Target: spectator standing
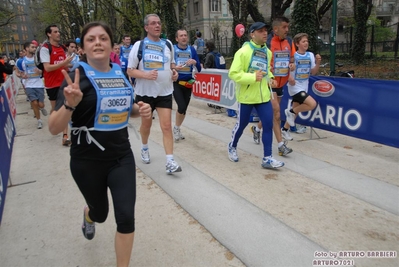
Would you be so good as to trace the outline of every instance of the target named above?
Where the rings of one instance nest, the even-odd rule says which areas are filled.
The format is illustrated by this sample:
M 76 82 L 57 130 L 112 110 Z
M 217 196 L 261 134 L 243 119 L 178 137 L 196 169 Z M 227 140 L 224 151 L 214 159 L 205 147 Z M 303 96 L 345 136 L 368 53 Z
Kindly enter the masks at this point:
M 200 61 L 200 64 L 203 64 L 204 62 L 205 44 L 205 43 L 202 37 L 202 33 L 199 31 L 197 31 L 196 34 L 196 39 L 194 42 L 193 46 L 196 51 Z
M 6 81 L 7 75 L 9 75 L 13 73 L 13 66 L 6 64 L 5 63 L 3 58 L 1 58 L 0 61 L 0 86 Z
M 204 62 L 204 68 L 216 68 L 215 59 L 214 53 L 216 52 L 216 48 L 214 42 L 212 41 L 207 41 L 205 46 L 207 51 Z

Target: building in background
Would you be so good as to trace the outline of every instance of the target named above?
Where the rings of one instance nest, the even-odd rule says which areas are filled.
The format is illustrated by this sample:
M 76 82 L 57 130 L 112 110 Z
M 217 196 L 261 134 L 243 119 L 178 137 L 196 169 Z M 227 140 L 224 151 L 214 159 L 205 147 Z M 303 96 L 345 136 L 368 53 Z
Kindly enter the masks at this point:
M 37 28 L 37 24 L 34 18 L 34 15 L 37 10 L 38 5 L 40 4 L 42 0 L 0 0 L 0 6 L 9 10 L 12 10 L 14 18 L 7 24 L 1 28 L 0 32 L 0 44 L 1 54 L 5 54 L 12 57 L 16 57 L 18 53 L 23 47 L 23 43 L 29 40 L 38 39 L 38 37 L 44 37 L 42 36 L 37 36 L 38 31 Z

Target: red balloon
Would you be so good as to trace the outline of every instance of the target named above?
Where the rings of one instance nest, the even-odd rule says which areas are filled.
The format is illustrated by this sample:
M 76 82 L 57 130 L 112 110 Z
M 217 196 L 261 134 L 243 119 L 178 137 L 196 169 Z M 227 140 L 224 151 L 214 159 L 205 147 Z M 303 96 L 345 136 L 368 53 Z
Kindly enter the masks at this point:
M 240 38 L 245 33 L 245 29 L 244 25 L 240 24 L 238 24 L 237 26 L 236 24 L 235 31 L 236 35 Z

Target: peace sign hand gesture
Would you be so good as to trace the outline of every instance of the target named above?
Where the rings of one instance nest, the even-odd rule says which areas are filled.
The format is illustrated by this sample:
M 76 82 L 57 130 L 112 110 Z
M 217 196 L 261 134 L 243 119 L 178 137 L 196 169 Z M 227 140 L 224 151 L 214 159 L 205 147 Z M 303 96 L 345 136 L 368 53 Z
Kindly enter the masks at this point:
M 62 70 L 62 72 L 66 81 L 68 85 L 64 88 L 64 96 L 66 101 L 68 105 L 72 107 L 76 107 L 80 102 L 82 100 L 83 94 L 80 89 L 80 85 L 79 83 L 80 79 L 79 68 L 75 69 L 75 75 L 74 82 L 72 82 L 72 81 L 68 74 L 65 70 Z

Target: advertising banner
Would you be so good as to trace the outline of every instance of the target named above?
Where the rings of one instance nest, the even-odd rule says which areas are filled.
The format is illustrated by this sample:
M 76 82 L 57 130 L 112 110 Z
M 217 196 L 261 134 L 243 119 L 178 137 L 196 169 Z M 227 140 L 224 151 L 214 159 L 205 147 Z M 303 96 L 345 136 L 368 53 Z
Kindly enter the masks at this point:
M 196 74 L 195 81 L 192 88 L 193 97 L 207 102 L 212 104 L 230 109 L 238 110 L 238 106 L 235 97 L 235 82 L 228 78 L 228 70 L 212 69 L 203 69 L 202 72 Z
M 318 76 L 311 76 L 309 83 L 309 88 L 308 92 L 318 103 L 317 107 L 313 110 L 308 112 L 300 113 L 296 120 L 297 123 L 329 131 L 334 132 L 399 148 L 399 81 L 394 81 L 376 80 Z M 288 94 L 288 89 L 284 87 L 284 96 L 281 102 L 281 119 L 285 120 L 284 110 L 292 104 Z
M 14 72 L 14 74 L 9 76 L 4 84 L 0 87 L 0 224 L 1 224 L 4 207 L 5 199 L 9 177 L 13 144 L 16 133 L 15 123 L 16 113 L 16 95 L 18 94 L 18 90 L 21 86 L 20 77 L 19 79 Z
M 0 224 L 1 224 L 6 194 L 10 170 L 12 150 L 13 148 L 14 137 L 16 133 L 15 128 L 14 120 L 16 112 L 15 111 L 15 105 L 14 96 L 12 96 L 12 101 L 11 106 L 7 95 L 11 91 L 11 80 L 9 79 L 0 90 L 0 132 L 1 130 L 0 139 Z

